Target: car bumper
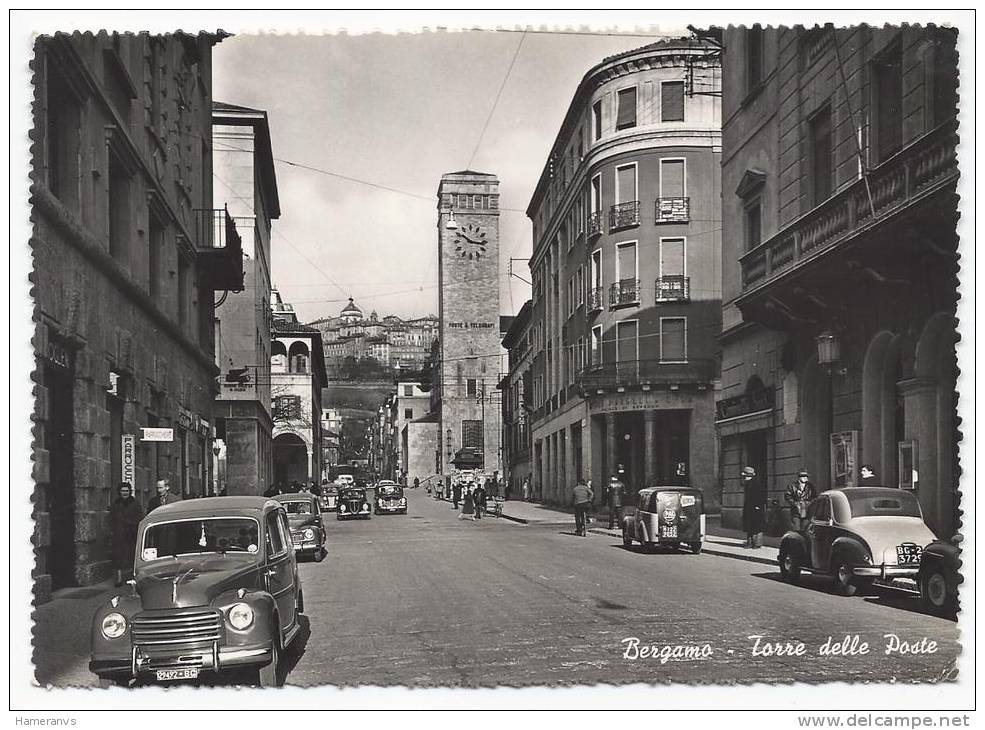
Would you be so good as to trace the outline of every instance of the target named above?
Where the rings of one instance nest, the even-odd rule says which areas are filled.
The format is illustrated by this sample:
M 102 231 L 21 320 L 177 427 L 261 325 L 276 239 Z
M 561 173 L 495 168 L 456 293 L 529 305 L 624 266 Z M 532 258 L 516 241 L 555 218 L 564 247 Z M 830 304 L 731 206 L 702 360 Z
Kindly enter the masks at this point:
M 313 541 L 307 541 L 309 542 L 298 543 L 294 543 L 295 553 L 303 554 L 316 554 L 321 549 L 321 545 Z
M 915 578 L 919 571 L 919 565 L 905 566 L 887 565 L 886 564 L 875 566 L 857 566 L 852 569 L 853 574 L 858 577 L 877 578 L 881 579 L 906 578 Z
M 407 508 L 406 505 L 398 506 L 393 506 L 385 505 L 383 506 L 377 506 L 376 508 L 377 512 L 384 513 L 394 513 L 406 511 Z
M 215 644 L 206 648 L 199 647 L 182 651 L 154 652 L 132 647 L 130 655 L 93 655 L 89 663 L 89 670 L 102 678 L 124 679 L 154 676 L 157 670 L 196 668 L 201 672 L 215 672 L 252 666 L 261 667 L 269 664 L 273 656 L 273 643 L 269 641 L 264 643 L 231 647 L 220 647 Z

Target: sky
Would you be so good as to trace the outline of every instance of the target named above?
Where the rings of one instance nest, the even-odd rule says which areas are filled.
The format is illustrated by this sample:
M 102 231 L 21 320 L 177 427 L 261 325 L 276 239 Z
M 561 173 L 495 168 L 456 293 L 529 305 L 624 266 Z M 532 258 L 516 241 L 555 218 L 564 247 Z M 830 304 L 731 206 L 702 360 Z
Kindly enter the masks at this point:
M 526 209 L 568 106 L 583 75 L 606 56 L 645 45 L 665 35 L 687 35 L 685 28 L 668 26 L 628 35 L 495 31 L 298 35 L 235 35 L 216 46 L 213 57 L 213 98 L 220 101 L 268 111 L 282 215 L 273 223 L 272 279 L 286 301 L 292 303 L 303 322 L 338 313 L 351 295 L 363 310 L 408 317 L 437 313 L 437 271 L 436 190 L 442 174 L 467 168 L 495 174 L 500 178 L 500 307 L 503 314 L 515 314 L 530 295 L 529 285 L 508 274 L 508 258 L 519 258 L 513 270 L 529 281 L 526 263 L 532 249 L 531 228 Z M 410 193 L 403 194 L 337 177 L 343 176 Z M 335 174 L 314 171 L 285 163 L 285 160 Z

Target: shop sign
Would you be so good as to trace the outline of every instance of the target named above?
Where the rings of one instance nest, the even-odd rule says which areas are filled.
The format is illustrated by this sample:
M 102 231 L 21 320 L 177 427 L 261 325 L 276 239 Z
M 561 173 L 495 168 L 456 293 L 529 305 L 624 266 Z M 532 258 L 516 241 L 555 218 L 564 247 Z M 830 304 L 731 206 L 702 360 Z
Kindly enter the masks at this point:
M 126 434 L 121 437 L 122 458 L 121 461 L 122 466 L 121 477 L 121 481 L 130 484 L 132 488 L 135 483 L 135 436 L 132 434 Z
M 178 409 L 177 424 L 182 429 L 189 430 L 192 428 L 192 414 L 191 412 L 179 407 Z
M 69 349 L 53 340 L 49 339 L 46 346 L 44 356 L 47 361 L 52 364 L 65 369 L 71 369 L 71 354 Z
M 495 323 L 485 322 L 474 322 L 452 321 L 447 324 L 450 329 L 491 329 L 495 327 Z
M 174 428 L 162 428 L 154 427 L 152 428 L 141 428 L 142 434 L 141 441 L 164 442 L 172 442 L 174 439 Z

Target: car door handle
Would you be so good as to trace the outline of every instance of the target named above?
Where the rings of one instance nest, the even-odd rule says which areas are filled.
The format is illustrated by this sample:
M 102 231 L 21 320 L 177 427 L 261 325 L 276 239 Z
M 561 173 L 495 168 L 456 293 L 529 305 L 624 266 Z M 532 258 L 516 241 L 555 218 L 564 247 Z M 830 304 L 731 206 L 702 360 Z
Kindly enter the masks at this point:
M 272 577 L 276 575 L 277 573 L 276 569 L 269 569 L 265 572 L 268 577 Z

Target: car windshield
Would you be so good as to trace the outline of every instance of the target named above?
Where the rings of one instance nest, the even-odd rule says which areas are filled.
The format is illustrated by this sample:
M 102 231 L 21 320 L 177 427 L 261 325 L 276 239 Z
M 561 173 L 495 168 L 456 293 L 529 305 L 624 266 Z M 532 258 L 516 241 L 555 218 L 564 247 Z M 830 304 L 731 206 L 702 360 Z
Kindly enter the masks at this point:
M 343 489 L 340 494 L 341 499 L 364 499 L 365 495 L 363 489 L 353 489 Z
M 312 514 L 312 509 L 311 504 L 307 501 L 285 501 L 283 504 L 286 510 L 289 515 L 295 515 Z
M 377 491 L 379 496 L 400 496 L 402 489 L 397 486 L 393 486 L 386 485 L 382 486 L 378 486 Z
M 922 517 L 918 501 L 914 495 L 904 491 L 896 490 L 892 493 L 881 492 L 875 493 L 861 489 L 856 492 L 846 489 L 844 493 L 848 499 L 852 517 L 883 516 Z
M 144 561 L 181 555 L 220 552 L 256 553 L 259 545 L 257 521 L 249 518 L 232 517 L 195 519 L 153 524 L 145 530 L 141 554 Z

